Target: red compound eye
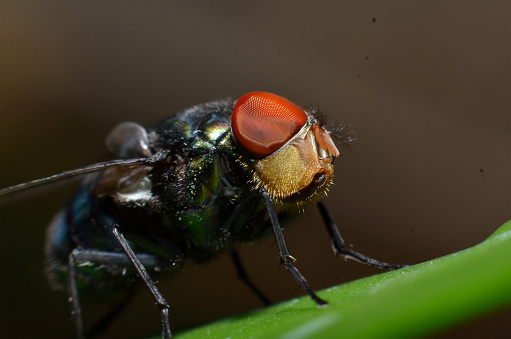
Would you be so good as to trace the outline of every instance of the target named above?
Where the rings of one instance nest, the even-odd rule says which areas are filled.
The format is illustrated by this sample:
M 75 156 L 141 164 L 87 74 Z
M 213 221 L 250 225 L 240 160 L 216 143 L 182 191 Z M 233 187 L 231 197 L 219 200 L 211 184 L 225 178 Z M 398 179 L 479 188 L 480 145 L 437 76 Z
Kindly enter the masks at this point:
M 268 156 L 280 148 L 297 133 L 304 126 L 307 121 L 307 116 L 301 107 L 286 99 L 275 94 L 264 92 L 250 92 L 239 98 L 234 107 L 232 114 L 232 130 L 237 141 L 244 149 L 258 158 L 263 158 Z

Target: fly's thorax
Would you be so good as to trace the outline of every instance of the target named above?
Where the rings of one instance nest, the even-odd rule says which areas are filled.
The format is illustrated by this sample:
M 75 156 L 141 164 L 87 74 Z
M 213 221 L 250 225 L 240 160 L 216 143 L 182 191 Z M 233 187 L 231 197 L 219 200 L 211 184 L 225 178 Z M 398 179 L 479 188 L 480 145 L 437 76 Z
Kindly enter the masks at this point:
M 307 113 L 308 118 L 306 123 L 301 130 L 278 150 L 265 158 L 253 161 L 253 180 L 257 187 L 264 187 L 275 200 L 281 202 L 301 205 L 316 202 L 323 198 L 329 186 L 332 182 L 334 169 L 333 160 L 339 153 L 327 131 L 320 126 L 314 117 Z

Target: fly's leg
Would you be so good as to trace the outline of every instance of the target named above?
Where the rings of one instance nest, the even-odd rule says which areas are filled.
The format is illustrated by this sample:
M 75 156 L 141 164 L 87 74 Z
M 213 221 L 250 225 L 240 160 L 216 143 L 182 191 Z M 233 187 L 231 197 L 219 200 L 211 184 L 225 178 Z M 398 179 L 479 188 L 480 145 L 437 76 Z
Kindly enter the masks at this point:
M 265 202 L 270 218 L 276 238 L 279 250 L 279 256 L 286 269 L 289 270 L 297 282 L 302 288 L 320 307 L 328 304 L 324 299 L 319 298 L 311 288 L 306 280 L 303 276 L 293 264 L 295 260 L 289 253 L 280 225 L 278 221 L 277 215 L 267 191 L 261 188 L 261 194 Z
M 82 312 L 76 280 L 75 273 L 75 263 L 76 255 L 79 250 L 75 249 L 71 253 L 68 258 L 68 272 L 67 281 L 68 301 L 71 309 L 71 313 L 76 333 L 76 338 L 81 339 L 85 338 L 85 334 L 84 329 Z
M 81 339 L 85 338 L 85 331 L 76 279 L 76 272 L 75 268 L 77 263 L 91 262 L 96 264 L 115 265 L 122 267 L 130 267 L 135 266 L 128 254 L 122 253 L 82 249 L 75 248 L 70 254 L 68 260 L 68 279 L 67 283 L 68 291 L 68 301 L 70 304 L 71 312 L 76 332 L 76 337 Z M 107 317 L 91 330 L 90 335 L 96 335 L 107 326 L 109 322 L 117 316 L 134 293 L 128 293 L 126 298 L 122 301 L 107 315 Z M 145 267 L 162 267 L 164 265 L 158 257 L 152 254 L 141 254 L 135 255 L 123 237 L 124 241 L 141 266 L 145 271 Z M 167 336 L 163 336 L 170 339 L 170 328 Z M 168 315 L 167 317 L 167 326 L 168 324 Z
M 76 280 L 76 273 L 75 268 L 76 263 L 92 262 L 98 264 L 112 264 L 127 267 L 131 264 L 125 254 L 119 253 L 91 250 L 84 250 L 76 248 L 70 253 L 68 260 L 68 277 L 67 281 L 68 299 L 75 328 L 77 338 L 82 339 L 86 337 L 85 332 L 81 305 Z M 127 304 L 132 293 L 128 293 L 125 299 L 110 312 L 103 321 L 102 321 L 89 333 L 91 337 L 99 333 L 108 326 L 108 325 L 120 312 L 125 304 Z
M 241 262 L 240 258 L 238 254 L 235 250 L 231 250 L 231 258 L 235 266 L 239 278 L 254 292 L 264 305 L 270 305 L 271 303 L 269 299 L 255 286 L 248 276 Z M 237 206 L 232 215 L 228 224 L 232 225 L 249 206 L 255 199 L 259 197 L 258 192 L 253 192 L 239 204 Z
M 331 217 L 325 206 L 321 202 L 317 202 L 317 206 L 319 210 L 331 239 L 333 249 L 335 254 L 341 256 L 346 259 L 350 259 L 364 264 L 382 269 L 391 269 L 389 270 L 397 269 L 409 266 L 410 265 L 400 265 L 381 262 L 375 259 L 371 258 L 349 248 L 347 248 L 344 240 L 342 237 L 336 224 Z
M 118 241 L 130 261 L 137 271 L 142 280 L 151 293 L 158 307 L 161 311 L 162 319 L 162 336 L 164 339 L 168 339 L 172 338 L 169 321 L 169 309 L 170 307 L 158 289 L 142 263 L 132 249 L 122 233 L 118 230 L 118 225 L 113 225 L 112 232 Z
M 236 250 L 232 250 L 231 253 L 231 259 L 232 259 L 237 271 L 238 275 L 239 278 L 254 292 L 264 305 L 269 305 L 271 304 L 269 299 L 255 286 L 248 276 L 245 269 L 244 268 L 239 257 L 239 255 Z

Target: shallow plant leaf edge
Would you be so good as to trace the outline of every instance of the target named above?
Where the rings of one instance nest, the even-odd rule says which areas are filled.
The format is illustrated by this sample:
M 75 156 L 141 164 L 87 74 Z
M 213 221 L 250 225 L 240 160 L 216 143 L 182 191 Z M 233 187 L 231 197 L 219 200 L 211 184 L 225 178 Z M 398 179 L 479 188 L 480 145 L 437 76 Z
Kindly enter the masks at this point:
M 175 339 L 214 338 L 374 338 L 404 338 L 421 337 L 468 321 L 480 315 L 511 306 L 511 222 L 510 220 L 483 242 L 470 248 L 439 258 L 402 269 L 379 274 L 319 291 L 318 295 L 331 303 L 326 307 L 319 308 L 306 296 L 290 300 L 245 314 L 230 317 L 175 334 Z

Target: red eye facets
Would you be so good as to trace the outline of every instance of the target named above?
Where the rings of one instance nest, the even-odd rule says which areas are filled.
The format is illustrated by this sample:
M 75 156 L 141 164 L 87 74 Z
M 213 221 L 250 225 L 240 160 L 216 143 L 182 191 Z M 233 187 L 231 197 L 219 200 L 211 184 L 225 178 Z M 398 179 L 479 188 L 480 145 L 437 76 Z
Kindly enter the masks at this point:
M 297 133 L 304 126 L 307 121 L 307 116 L 301 107 L 286 99 L 275 94 L 264 92 L 251 92 L 240 97 L 233 108 L 232 117 L 232 130 L 237 141 L 244 149 L 258 158 L 263 158 L 268 156 L 280 148 Z

